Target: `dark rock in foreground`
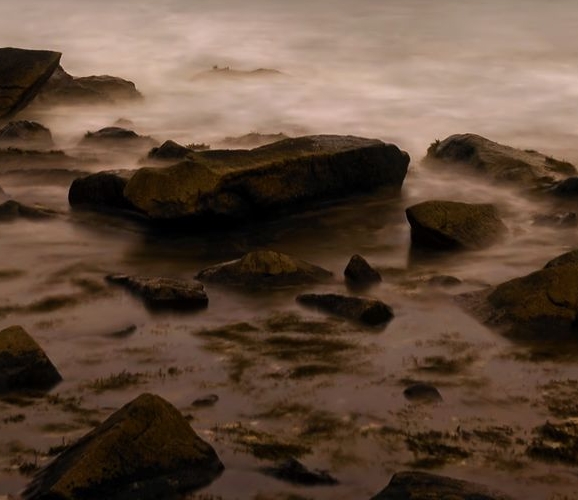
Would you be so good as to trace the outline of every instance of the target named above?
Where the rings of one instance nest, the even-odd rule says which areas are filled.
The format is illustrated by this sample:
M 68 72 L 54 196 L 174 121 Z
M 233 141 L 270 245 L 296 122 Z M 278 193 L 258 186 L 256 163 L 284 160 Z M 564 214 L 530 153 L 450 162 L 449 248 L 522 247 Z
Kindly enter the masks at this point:
M 0 119 L 13 116 L 30 102 L 43 87 L 58 66 L 61 54 L 57 52 L 19 49 L 15 48 L 0 48 Z
M 513 279 L 487 290 L 464 294 L 457 297 L 458 302 L 486 325 L 497 328 L 508 336 L 521 340 L 535 340 L 546 341 L 578 338 L 577 326 L 578 304 L 578 250 L 561 255 L 548 263 L 545 268 L 522 277 Z
M 48 390 L 63 379 L 41 348 L 29 334 L 21 326 L 13 326 L 0 331 L 0 393 L 15 390 Z
M 371 192 L 385 186 L 399 191 L 406 174 L 410 157 L 394 145 L 384 143 L 380 141 L 348 136 L 325 136 L 321 135 L 289 139 L 251 150 L 219 150 L 194 152 L 189 160 L 166 168 L 144 168 L 137 171 L 127 184 L 124 194 L 137 208 L 153 219 L 203 218 L 212 220 L 223 219 L 235 220 L 262 217 L 274 211 L 293 209 L 304 204 L 319 204 L 325 201 L 364 192 Z
M 272 467 L 263 468 L 263 472 L 278 479 L 292 483 L 309 486 L 335 485 L 339 482 L 326 471 L 311 470 L 307 469 L 304 465 L 295 459 L 288 459 L 288 460 Z
M 201 283 L 165 278 L 156 278 L 121 275 L 110 275 L 106 277 L 107 281 L 124 286 L 137 296 L 141 297 L 150 308 L 159 309 L 195 310 L 204 308 L 208 306 L 208 298 Z
M 199 272 L 196 277 L 200 281 L 234 285 L 240 285 L 253 287 L 276 286 L 288 286 L 323 282 L 329 280 L 332 276 L 331 272 L 307 262 L 282 253 L 266 250 L 249 252 L 240 259 L 210 267 Z
M 411 233 L 412 245 L 442 250 L 461 249 L 480 249 L 491 245 L 503 237 L 507 229 L 499 217 L 495 206 L 488 204 L 472 204 L 448 201 L 426 201 L 406 209 L 406 215 L 411 227 Z
M 4 147 L 25 147 L 31 149 L 49 149 L 54 145 L 50 130 L 37 122 L 25 121 L 13 121 L 0 128 L 0 144 Z
M 344 271 L 345 278 L 350 283 L 356 285 L 364 285 L 381 282 L 382 281 L 381 274 L 372 267 L 369 264 L 362 256 L 355 254 L 351 258 Z
M 442 397 L 438 390 L 434 386 L 430 384 L 420 383 L 416 383 L 406 388 L 403 392 L 405 398 L 412 402 L 431 403 L 440 402 L 442 401 Z
M 374 299 L 359 297 L 346 296 L 337 294 L 303 294 L 298 296 L 296 300 L 301 304 L 310 307 L 316 308 L 322 311 L 342 317 L 371 326 L 378 326 L 387 324 L 393 317 L 393 312 L 391 308 L 381 301 Z
M 116 172 L 102 172 L 75 179 L 71 184 L 68 195 L 68 200 L 71 206 L 85 206 L 95 208 L 118 210 L 130 210 L 134 208 L 130 202 L 124 196 L 124 189 L 133 171 L 118 171 Z
M 426 164 L 437 166 L 445 165 L 480 174 L 492 180 L 503 182 L 511 182 L 526 188 L 549 188 L 568 176 L 576 174 L 576 169 L 572 164 L 561 161 L 532 150 L 521 150 L 497 143 L 475 134 L 455 134 L 441 141 L 437 141 L 429 147 L 425 160 Z
M 372 498 L 371 500 L 513 500 L 512 498 L 502 493 L 491 491 L 485 486 L 470 482 L 422 472 L 401 472 L 395 474 L 386 488 Z
M 0 204 L 0 222 L 12 221 L 21 218 L 34 220 L 43 219 L 54 217 L 55 213 L 47 209 L 35 207 L 27 206 L 13 200 L 9 200 Z
M 37 99 L 40 104 L 47 105 L 76 105 L 113 104 L 118 101 L 128 101 L 142 99 L 142 95 L 136 88 L 133 82 L 116 77 L 106 75 L 83 77 L 74 77 L 67 73 L 62 67 L 58 66 L 42 90 Z
M 179 493 L 183 493 L 206 485 L 216 479 L 224 468 L 213 448 L 196 434 L 176 408 L 158 396 L 143 394 L 120 409 L 94 430 L 86 435 L 59 455 L 55 460 L 39 473 L 23 493 L 24 500 L 60 499 L 65 500 L 148 500 L 174 497 Z

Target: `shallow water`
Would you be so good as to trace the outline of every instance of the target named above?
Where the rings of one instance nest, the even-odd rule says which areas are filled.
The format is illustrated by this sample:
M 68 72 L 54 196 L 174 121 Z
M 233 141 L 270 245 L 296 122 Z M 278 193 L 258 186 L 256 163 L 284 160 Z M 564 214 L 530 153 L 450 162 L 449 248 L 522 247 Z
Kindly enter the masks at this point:
M 72 151 L 85 131 L 109 125 L 121 116 L 133 120 L 139 133 L 176 141 L 217 143 L 225 137 L 251 132 L 298 134 L 339 133 L 374 137 L 394 142 L 411 153 L 412 163 L 401 196 L 371 195 L 225 233 L 196 234 L 151 232 L 134 222 L 69 210 L 67 200 L 70 177 L 2 174 L 0 184 L 9 195 L 24 203 L 39 203 L 59 211 L 54 221 L 3 223 L 0 241 L 0 327 L 20 323 L 39 341 L 65 379 L 41 400 L 0 402 L 0 495 L 15 494 L 30 480 L 16 470 L 23 463 L 45 464 L 49 447 L 73 441 L 142 391 L 157 392 L 191 417 L 193 427 L 216 447 L 227 471 L 204 492 L 226 498 L 281 498 L 290 492 L 306 498 L 368 498 L 385 486 L 394 471 L 417 466 L 423 454 L 411 452 L 406 441 L 432 429 L 449 433 L 442 440 L 469 453 L 436 465 L 433 471 L 493 485 L 520 498 L 555 499 L 578 496 L 578 481 L 571 467 L 536 462 L 523 454 L 534 427 L 550 419 L 543 386 L 552 380 L 578 379 L 577 359 L 532 361 L 523 347 L 514 345 L 461 312 L 450 296 L 525 274 L 577 244 L 576 230 L 533 226 L 532 215 L 555 210 L 552 205 L 476 179 L 431 171 L 418 163 L 432 140 L 454 133 L 474 132 L 517 147 L 532 148 L 578 163 L 577 112 L 572 103 L 578 93 L 575 35 L 578 13 L 569 0 L 497 2 L 419 1 L 300 2 L 160 1 L 144 5 L 135 1 L 61 1 L 8 0 L 0 3 L 0 28 L 4 45 L 62 50 L 64 68 L 75 76 L 106 73 L 132 79 L 147 98 L 141 103 L 113 107 L 32 109 L 23 114 L 52 128 L 58 146 Z M 335 282 L 315 289 L 345 292 L 342 273 L 351 255 L 358 252 L 384 272 L 385 282 L 367 293 L 392 305 L 396 318 L 382 331 L 367 331 L 296 306 L 294 297 L 305 288 L 254 294 L 207 285 L 210 308 L 190 315 L 152 313 L 121 289 L 107 286 L 102 277 L 113 272 L 192 278 L 201 268 L 262 248 L 273 248 L 324 266 L 335 273 Z M 506 241 L 488 250 L 423 261 L 411 257 L 405 207 L 432 198 L 497 203 L 510 231 Z M 243 435 L 273 433 L 280 442 L 305 444 L 311 450 L 301 458 L 308 466 L 329 470 L 342 484 L 334 487 L 305 488 L 284 484 L 258 471 L 270 462 L 252 456 Z M 245 70 L 266 67 L 283 71 L 281 77 L 224 80 L 193 78 L 215 64 Z M 439 388 L 445 402 L 435 406 L 411 405 L 402 395 L 408 380 L 428 380 Z M 93 152 L 101 162 L 80 164 L 78 169 L 135 168 L 140 155 L 118 156 Z M 465 436 L 492 426 L 511 426 L 512 436 L 507 446 Z M 424 280 L 435 274 L 455 275 L 465 283 L 447 292 L 425 286 Z M 220 397 L 214 408 L 193 408 L 194 398 L 213 393 Z M 255 331 L 231 334 L 231 328 L 214 337 L 214 330 L 241 322 L 251 323 Z M 132 383 L 117 389 L 106 384 L 122 373 L 132 375 Z M 313 365 L 329 366 L 333 372 L 299 376 Z M 451 370 L 436 365 L 431 356 L 457 362 Z M 391 435 L 380 431 L 383 426 L 398 430 Z

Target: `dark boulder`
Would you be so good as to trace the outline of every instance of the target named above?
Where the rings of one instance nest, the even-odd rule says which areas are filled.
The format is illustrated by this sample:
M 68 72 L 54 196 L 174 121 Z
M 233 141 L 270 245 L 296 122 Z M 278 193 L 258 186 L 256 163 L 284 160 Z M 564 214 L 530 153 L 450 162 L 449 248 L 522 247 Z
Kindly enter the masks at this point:
M 133 171 L 117 171 L 115 172 L 102 172 L 75 179 L 71 184 L 68 195 L 68 199 L 71 206 L 85 206 L 104 209 L 129 210 L 133 208 L 132 204 L 124 197 L 124 189 Z
M 345 278 L 350 283 L 356 285 L 363 285 L 375 283 L 382 281 L 381 274 L 372 267 L 369 264 L 362 256 L 355 254 L 351 258 L 344 271 Z
M 38 96 L 37 102 L 42 105 L 87 105 L 104 104 L 111 105 L 118 101 L 136 100 L 142 99 L 142 95 L 137 89 L 133 82 L 116 77 L 106 75 L 83 77 L 75 77 L 67 73 L 62 67 L 58 66 Z
M 156 278 L 124 275 L 119 274 L 106 276 L 107 281 L 123 286 L 142 299 L 149 308 L 156 309 L 196 310 L 208 307 L 208 298 L 201 283 L 165 278 Z
M 125 195 L 136 207 L 153 219 L 203 218 L 208 219 L 243 219 L 268 216 L 275 211 L 284 211 L 308 204 L 317 205 L 325 201 L 388 187 L 396 191 L 400 189 L 406 173 L 410 157 L 394 145 L 379 141 L 348 136 L 309 136 L 282 141 L 251 150 L 223 150 L 201 151 L 192 154 L 190 160 L 165 168 L 143 168 L 137 171 L 126 186 Z
M 301 463 L 293 458 L 289 459 L 272 467 L 267 467 L 262 469 L 264 473 L 280 480 L 295 484 L 310 486 L 328 486 L 338 484 L 338 481 L 327 472 L 318 470 L 311 470 L 307 468 Z
M 30 102 L 42 88 L 59 65 L 61 54 L 57 52 L 19 49 L 15 48 L 0 48 L 0 119 L 13 116 Z
M 463 294 L 457 297 L 458 302 L 486 325 L 496 328 L 508 336 L 521 340 L 538 340 L 542 342 L 577 338 L 578 296 L 578 251 L 573 251 L 552 260 L 542 269 L 525 276 L 513 279 L 486 290 Z
M 395 473 L 386 488 L 372 498 L 371 500 L 492 500 L 514 500 L 505 494 L 493 491 L 482 485 L 466 481 L 454 479 L 449 477 L 414 471 Z
M 322 311 L 342 317 L 370 326 L 377 326 L 386 325 L 394 316 L 391 308 L 380 300 L 361 297 L 346 296 L 338 294 L 301 294 L 296 299 L 300 304 L 318 309 Z
M 302 260 L 293 257 L 289 255 L 267 250 L 249 252 L 240 259 L 228 262 L 207 268 L 199 272 L 196 277 L 199 281 L 235 285 L 240 285 L 252 287 L 301 285 L 328 281 L 332 276 L 331 272 Z
M 17 390 L 48 390 L 63 379 L 41 348 L 31 336 L 21 326 L 13 326 L 0 331 L 0 393 Z
M 521 187 L 528 188 L 550 188 L 558 182 L 570 175 L 576 174 L 576 169 L 572 164 L 562 161 L 532 150 L 521 150 L 497 143 L 475 134 L 455 134 L 441 141 L 436 141 L 429 148 L 424 161 L 427 165 L 438 166 L 449 166 L 463 170 L 478 173 L 491 180 L 514 183 Z
M 48 209 L 24 205 L 14 200 L 9 200 L 0 204 L 0 222 L 12 221 L 21 218 L 34 220 L 50 218 L 55 216 L 55 212 Z
M 103 148 L 126 148 L 143 150 L 147 150 L 157 145 L 157 141 L 148 136 L 141 136 L 131 130 L 120 127 L 113 127 L 104 128 L 94 132 L 87 132 L 80 143 L 81 146 Z
M 38 473 L 22 495 L 25 500 L 59 499 L 64 500 L 150 500 L 162 498 L 176 498 L 177 494 L 187 492 L 209 484 L 220 475 L 224 467 L 213 448 L 196 434 L 187 421 L 174 406 L 156 395 L 143 394 L 117 411 L 104 422 L 64 451 L 50 464 Z
M 411 232 L 412 246 L 444 250 L 461 249 L 480 249 L 494 244 L 505 235 L 507 229 L 499 217 L 496 207 L 490 204 L 473 204 L 438 200 L 423 202 L 406 209 L 406 216 L 411 226 Z
M 0 145 L 3 147 L 21 147 L 31 149 L 50 149 L 54 144 L 50 130 L 37 122 L 25 121 L 13 121 L 0 128 Z
M 172 161 L 185 159 L 188 155 L 192 153 L 192 150 L 171 140 L 166 140 L 161 146 L 153 148 L 149 151 L 147 157 L 149 160 L 162 161 Z
M 437 388 L 431 384 L 421 383 L 417 383 L 411 385 L 406 388 L 403 392 L 405 398 L 412 402 L 423 403 L 433 403 L 442 401 L 442 397 Z

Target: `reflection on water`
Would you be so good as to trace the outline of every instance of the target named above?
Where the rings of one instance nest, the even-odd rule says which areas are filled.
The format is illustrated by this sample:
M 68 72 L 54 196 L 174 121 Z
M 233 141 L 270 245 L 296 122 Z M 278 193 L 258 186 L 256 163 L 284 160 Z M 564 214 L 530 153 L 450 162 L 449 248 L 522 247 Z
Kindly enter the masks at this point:
M 192 416 L 192 426 L 215 445 L 228 470 L 207 492 L 229 498 L 286 492 L 317 498 L 368 498 L 386 484 L 392 472 L 425 462 L 406 445 L 418 446 L 419 432 L 443 430 L 446 441 L 463 447 L 468 458 L 446 461 L 435 470 L 493 485 L 525 498 L 550 498 L 555 492 L 576 495 L 578 484 L 568 467 L 540 465 L 523 454 L 533 427 L 550 418 L 541 387 L 551 380 L 576 379 L 576 361 L 537 361 L 458 310 L 448 292 L 424 285 L 432 275 L 452 275 L 464 280 L 452 293 L 471 290 L 530 272 L 577 243 L 575 230 L 533 225 L 533 216 L 558 210 L 550 202 L 521 196 L 513 190 L 418 165 L 430 142 L 452 133 L 472 131 L 515 146 L 530 147 L 578 162 L 575 99 L 578 95 L 575 36 L 578 14 L 570 0 L 509 2 L 441 0 L 341 1 L 252 2 L 163 0 L 158 2 L 56 1 L 10 0 L 0 3 L 0 27 L 5 45 L 62 50 L 64 67 L 75 76 L 106 73 L 133 79 L 146 98 L 142 103 L 98 108 L 66 108 L 26 111 L 52 129 L 59 147 L 72 151 L 83 134 L 124 117 L 133 121 L 139 133 L 183 143 L 215 142 L 252 131 L 268 133 L 346 133 L 390 140 L 411 152 L 413 161 L 401 195 L 392 199 L 381 193 L 227 231 L 196 234 L 147 230 L 134 221 L 68 210 L 67 189 L 74 174 L 53 172 L 0 175 L 1 188 L 20 202 L 42 204 L 60 212 L 54 221 L 3 223 L 0 240 L 0 327 L 20 323 L 34 335 L 63 374 L 64 382 L 30 407 L 0 400 L 1 415 L 25 415 L 23 423 L 0 422 L 0 495 L 15 492 L 28 480 L 15 471 L 22 461 L 45 460 L 46 449 L 78 438 L 118 407 L 144 390 L 158 393 Z M 113 272 L 192 278 L 201 268 L 263 247 L 290 253 L 335 272 L 335 281 L 317 289 L 344 292 L 343 271 L 351 255 L 359 252 L 381 271 L 385 281 L 368 293 L 392 305 L 396 317 L 384 332 L 367 331 L 296 306 L 294 289 L 249 293 L 209 285 L 210 308 L 194 315 L 153 314 L 121 289 L 107 287 L 102 277 Z M 487 250 L 431 259 L 411 259 L 404 208 L 425 199 L 496 202 L 510 232 L 505 242 Z M 229 430 L 235 422 L 256 432 L 269 433 L 310 446 L 307 465 L 329 470 L 341 480 L 341 486 L 310 490 L 282 484 L 257 472 L 264 463 L 251 455 Z M 409 406 L 402 389 L 412 381 L 432 381 L 441 391 L 445 403 L 434 407 Z M 243 70 L 277 68 L 283 76 L 194 79 L 215 64 Z M 137 167 L 138 155 L 116 157 L 94 151 L 101 163 L 87 162 L 66 169 L 87 171 Z M 493 426 L 509 426 L 514 437 L 506 449 L 463 436 Z M 102 390 L 110 376 L 125 372 L 135 375 L 136 384 L 116 390 Z M 215 392 L 220 400 L 213 408 L 193 409 L 192 400 Z

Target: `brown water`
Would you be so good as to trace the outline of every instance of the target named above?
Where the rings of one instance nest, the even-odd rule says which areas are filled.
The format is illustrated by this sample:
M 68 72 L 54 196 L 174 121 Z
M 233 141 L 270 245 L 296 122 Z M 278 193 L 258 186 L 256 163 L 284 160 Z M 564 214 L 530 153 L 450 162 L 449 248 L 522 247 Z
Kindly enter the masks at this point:
M 27 113 L 51 128 L 60 147 L 72 150 L 83 133 L 125 117 L 134 121 L 137 131 L 164 140 L 217 143 L 222 137 L 255 131 L 273 133 L 346 133 L 390 140 L 409 151 L 413 159 L 401 196 L 392 199 L 378 194 L 226 233 L 196 234 L 150 232 L 134 223 L 106 216 L 70 211 L 67 203 L 68 177 L 0 174 L 0 185 L 12 197 L 24 203 L 40 203 L 60 211 L 54 221 L 3 223 L 0 241 L 0 307 L 14 307 L 0 318 L 0 327 L 20 323 L 40 342 L 65 379 L 42 400 L 0 402 L 0 495 L 15 494 L 30 480 L 17 471 L 22 463 L 46 464 L 48 448 L 73 441 L 142 391 L 158 393 L 191 417 L 194 429 L 215 446 L 227 469 L 205 492 L 228 499 L 281 498 L 290 492 L 306 498 L 368 498 L 386 485 L 393 472 L 422 465 L 406 443 L 419 432 L 448 431 L 442 442 L 468 452 L 449 457 L 433 471 L 493 485 L 520 498 L 553 499 L 578 497 L 578 481 L 573 468 L 534 461 L 523 453 L 535 427 L 550 418 L 543 386 L 553 380 L 578 380 L 576 359 L 531 361 L 526 351 L 480 325 L 455 307 L 450 296 L 528 273 L 577 243 L 576 230 L 533 226 L 532 215 L 554 211 L 553 206 L 477 180 L 433 172 L 418 164 L 430 141 L 453 133 L 473 131 L 513 146 L 536 149 L 578 163 L 576 94 L 578 87 L 575 35 L 578 13 L 570 1 L 459 2 L 455 1 L 317 2 L 211 2 L 161 1 L 148 5 L 133 1 L 52 1 L 0 2 L 0 27 L 5 45 L 62 50 L 64 68 L 77 75 L 108 73 L 132 79 L 146 96 L 144 103 L 110 108 L 63 108 Z M 255 294 L 209 286 L 210 308 L 194 315 L 153 314 L 121 289 L 107 287 L 102 277 L 111 272 L 192 278 L 199 269 L 262 247 L 286 252 L 333 270 L 336 280 L 315 290 L 346 291 L 341 274 L 351 255 L 358 252 L 383 271 L 385 282 L 367 293 L 392 305 L 396 318 L 382 331 L 369 331 L 298 307 L 293 298 L 305 288 Z M 410 204 L 433 198 L 497 203 L 510 231 L 506 242 L 488 250 L 426 261 L 409 259 L 409 230 L 403 211 Z M 249 450 L 254 439 L 272 440 L 261 433 L 273 434 L 276 443 L 301 444 L 310 450 L 301 457 L 307 466 L 329 470 L 340 482 L 339 486 L 310 488 L 287 485 L 259 472 L 270 461 L 257 459 Z M 278 68 L 285 76 L 271 79 L 219 81 L 192 78 L 214 64 L 242 69 Z M 411 405 L 402 395 L 408 379 L 434 382 L 444 397 L 443 405 Z M 134 168 L 139 155 L 121 157 L 98 153 L 100 164 L 79 165 L 78 169 Z M 511 426 L 511 443 L 502 445 L 466 435 L 493 426 Z M 458 276 L 464 283 L 446 293 L 423 284 L 436 273 Z M 214 408 L 193 408 L 193 399 L 213 393 L 220 397 Z M 133 384 L 114 389 L 105 383 L 116 374 L 131 374 Z M 435 365 L 434 355 L 453 361 L 452 370 Z M 310 374 L 311 365 L 329 367 L 332 373 Z M 249 331 L 228 326 L 242 322 L 253 325 Z M 113 335 L 131 325 L 137 327 L 132 334 Z

